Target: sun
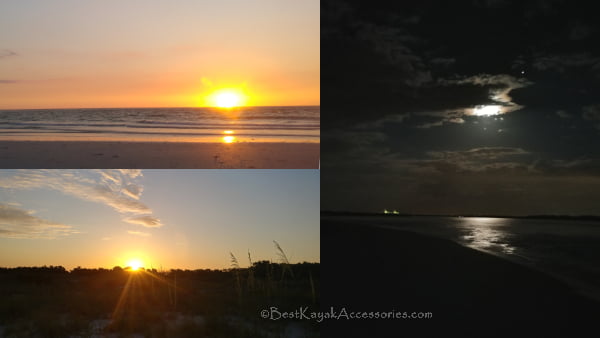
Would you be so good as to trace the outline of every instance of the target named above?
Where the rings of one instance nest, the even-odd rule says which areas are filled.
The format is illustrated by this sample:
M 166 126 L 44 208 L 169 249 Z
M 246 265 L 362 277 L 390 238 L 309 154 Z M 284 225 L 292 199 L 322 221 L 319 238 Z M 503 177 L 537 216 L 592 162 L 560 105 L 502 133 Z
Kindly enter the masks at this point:
M 238 89 L 223 89 L 213 92 L 207 99 L 209 105 L 220 108 L 225 108 L 227 109 L 242 106 L 244 105 L 247 99 L 246 95 L 242 91 Z
M 127 262 L 127 266 L 131 268 L 132 271 L 137 271 L 141 268 L 143 268 L 143 263 L 141 260 L 137 259 L 132 259 Z
M 240 99 L 240 98 L 237 94 L 230 92 L 224 92 L 219 94 L 215 97 L 216 103 L 217 106 L 223 108 L 231 108 L 239 105 Z

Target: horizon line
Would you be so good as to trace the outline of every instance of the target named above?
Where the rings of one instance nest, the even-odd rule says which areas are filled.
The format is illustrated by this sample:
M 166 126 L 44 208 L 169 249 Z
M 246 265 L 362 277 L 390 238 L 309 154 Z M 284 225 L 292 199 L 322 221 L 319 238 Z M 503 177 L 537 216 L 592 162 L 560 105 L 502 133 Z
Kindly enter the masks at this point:
M 76 266 L 70 269 L 62 265 L 47 265 L 25 266 L 22 265 L 18 266 L 0 266 L 0 269 L 8 269 L 31 268 L 56 268 L 61 267 L 70 272 L 76 269 L 98 270 L 102 269 L 107 270 L 112 270 L 118 267 L 124 270 L 133 268 L 130 266 L 124 266 L 116 265 L 112 267 L 108 268 L 104 267 L 86 267 Z M 139 269 L 148 270 L 164 271 L 181 270 L 187 270 L 191 271 L 202 270 L 210 270 L 227 271 L 233 269 L 247 269 L 252 267 L 250 266 L 246 267 L 242 267 L 236 268 L 231 267 L 219 268 L 171 268 L 165 269 L 162 267 L 159 268 L 155 267 L 139 267 Z M 302 264 L 320 264 L 320 261 L 314 262 L 305 261 L 293 263 L 287 263 L 275 262 L 268 260 L 260 260 L 253 263 L 261 262 L 265 261 L 271 264 L 287 264 L 291 265 Z
M 229 108 L 225 108 L 214 106 L 184 106 L 158 107 L 154 106 L 140 107 L 80 107 L 62 108 L 58 107 L 44 108 L 0 108 L 0 111 L 5 110 L 42 110 L 63 109 L 61 110 L 76 109 L 162 109 L 169 108 L 167 109 L 182 108 L 211 108 L 225 110 L 229 110 L 239 108 L 246 108 L 269 107 L 320 107 L 320 104 L 304 104 L 302 105 L 250 105 L 233 107 Z
M 600 220 L 600 215 L 590 214 L 539 214 L 517 215 L 471 214 L 466 213 L 460 214 L 430 214 L 408 213 L 399 212 L 396 214 L 391 213 L 386 214 L 383 212 L 361 211 L 343 211 L 321 210 L 320 214 L 344 214 L 367 215 L 383 215 L 393 217 L 393 216 L 402 217 L 413 217 L 411 216 L 420 217 L 477 217 L 500 218 L 573 218 L 581 218 L 596 219 Z

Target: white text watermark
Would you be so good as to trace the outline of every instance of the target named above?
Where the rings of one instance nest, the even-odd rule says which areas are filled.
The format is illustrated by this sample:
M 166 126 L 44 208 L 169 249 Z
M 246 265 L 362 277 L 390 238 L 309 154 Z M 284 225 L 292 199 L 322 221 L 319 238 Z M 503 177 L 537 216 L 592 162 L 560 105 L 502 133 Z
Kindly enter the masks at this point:
M 413 312 L 390 310 L 392 311 L 355 311 L 347 310 L 344 306 L 337 311 L 334 307 L 330 307 L 329 311 L 312 311 L 307 307 L 303 307 L 290 311 L 285 311 L 281 310 L 277 307 L 271 307 L 267 309 L 260 310 L 260 315 L 263 319 L 276 320 L 286 319 L 305 320 L 313 320 L 320 323 L 324 320 L 350 320 L 373 319 L 431 319 L 433 316 L 432 312 L 421 312 L 411 311 Z

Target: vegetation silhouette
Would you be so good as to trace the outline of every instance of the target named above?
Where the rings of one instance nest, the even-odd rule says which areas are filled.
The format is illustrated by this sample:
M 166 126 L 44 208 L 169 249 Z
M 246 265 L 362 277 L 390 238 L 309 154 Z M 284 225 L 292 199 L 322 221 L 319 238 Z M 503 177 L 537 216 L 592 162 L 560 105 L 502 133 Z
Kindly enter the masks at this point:
M 0 335 L 21 336 L 63 337 L 73 335 L 87 336 L 109 334 L 127 335 L 136 334 L 155 337 L 260 337 L 272 335 L 284 336 L 291 321 L 271 321 L 260 317 L 260 310 L 274 306 L 286 311 L 292 311 L 310 305 L 316 312 L 319 306 L 319 286 L 320 264 L 307 262 L 293 264 L 264 261 L 252 262 L 249 254 L 250 266 L 219 270 L 204 269 L 190 270 L 173 269 L 168 271 L 141 268 L 137 270 L 116 266 L 112 269 L 91 269 L 78 267 L 70 271 L 61 266 L 0 268 L 0 291 L 3 295 L 0 304 Z M 294 323 L 299 326 L 306 336 L 318 336 L 318 323 L 306 321 Z M 283 272 L 289 269 L 293 270 L 293 276 Z M 282 280 L 273 276 L 286 276 Z

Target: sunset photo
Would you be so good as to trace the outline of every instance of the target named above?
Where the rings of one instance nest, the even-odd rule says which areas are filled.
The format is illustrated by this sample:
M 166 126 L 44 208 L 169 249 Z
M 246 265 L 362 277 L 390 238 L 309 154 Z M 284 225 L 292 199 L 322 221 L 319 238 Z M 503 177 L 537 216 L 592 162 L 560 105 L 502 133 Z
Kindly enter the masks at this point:
M 85 2 L 66 0 L 52 1 L 26 0 L 0 3 L 0 155 L 2 168 L 85 168 L 284 169 L 316 169 L 319 165 L 320 119 L 320 1 L 246 1 L 236 0 L 216 1 L 91 1 Z
M 320 279 L 319 170 L 1 170 L 0 175 L 0 289 L 3 299 L 0 303 L 0 336 L 63 337 L 86 336 L 223 337 L 320 336 L 317 322 L 271 320 L 260 316 L 260 311 L 274 307 L 288 312 L 306 306 L 314 311 L 319 307 Z

